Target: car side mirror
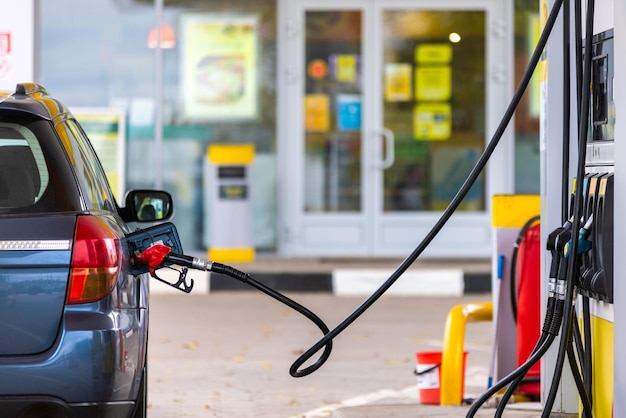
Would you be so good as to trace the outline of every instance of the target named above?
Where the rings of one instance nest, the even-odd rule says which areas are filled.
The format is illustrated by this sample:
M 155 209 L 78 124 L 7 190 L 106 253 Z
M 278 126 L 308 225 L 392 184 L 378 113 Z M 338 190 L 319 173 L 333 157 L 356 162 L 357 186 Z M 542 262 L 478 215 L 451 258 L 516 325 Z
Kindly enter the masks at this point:
M 132 190 L 128 192 L 125 198 L 125 205 L 123 212 L 125 220 L 129 222 L 155 222 L 169 220 L 173 215 L 174 211 L 173 200 L 170 194 L 164 191 L 143 189 L 145 190 Z

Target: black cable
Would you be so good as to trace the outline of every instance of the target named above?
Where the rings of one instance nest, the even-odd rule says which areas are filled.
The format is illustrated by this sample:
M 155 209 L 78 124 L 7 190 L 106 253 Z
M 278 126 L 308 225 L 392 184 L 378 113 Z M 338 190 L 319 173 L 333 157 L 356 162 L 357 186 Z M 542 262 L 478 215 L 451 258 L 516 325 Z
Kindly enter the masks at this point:
M 589 90 L 589 84 L 585 87 L 583 76 L 583 60 L 582 53 L 583 49 L 582 42 L 582 4 L 581 0 L 577 0 L 575 3 L 575 38 L 576 42 L 575 47 L 576 76 L 577 110 L 580 115 L 582 114 L 582 94 L 583 88 Z M 585 324 L 585 340 L 590 339 L 585 344 L 582 353 L 587 353 L 578 357 L 584 360 L 582 365 L 583 373 L 583 377 L 586 383 L 587 393 L 592 403 L 591 390 L 591 343 L 590 338 L 589 329 Z M 591 50 L 588 48 L 588 55 L 591 55 Z M 586 325 L 585 315 L 583 321 Z M 586 133 L 586 125 L 585 130 Z
M 424 238 L 413 251 L 374 293 L 338 325 L 315 344 L 301 355 L 292 366 L 292 369 L 297 368 L 309 359 L 327 343 L 348 327 L 384 294 L 401 276 L 422 253 L 445 225 L 462 201 L 484 168 L 499 142 L 523 96 L 541 56 L 557 17 L 563 0 L 556 0 L 539 39 L 537 46 L 531 57 L 521 80 L 509 105 L 492 138 L 487 145 L 484 151 L 459 190 L 436 223 Z
M 580 399 L 583 407 L 583 413 L 581 418 L 592 418 L 592 406 L 585 387 L 585 383 L 582 378 L 580 373 L 573 348 L 570 341 L 567 348 L 567 356 L 572 374 L 577 388 L 580 395 Z
M 593 381 L 592 374 L 592 344 L 590 304 L 589 297 L 583 295 L 583 320 L 584 342 L 584 355 L 581 367 L 584 379 L 586 395 L 589 399 L 591 405 L 593 405 L 592 388 Z M 590 414 L 588 418 L 592 418 Z
M 272 289 L 260 282 L 255 280 L 249 275 L 233 268 L 219 263 L 212 263 L 211 267 L 211 271 L 218 273 L 224 274 L 239 280 L 265 293 L 275 299 L 297 311 L 316 324 L 325 336 L 329 331 L 327 325 L 313 312 L 284 295 Z M 303 377 L 313 372 L 323 365 L 328 359 L 332 350 L 332 340 L 329 340 L 325 345 L 322 355 L 311 365 L 303 369 L 292 365 L 289 371 L 292 377 Z
M 473 418 L 482 405 L 494 395 L 498 393 L 502 389 L 526 373 L 547 351 L 557 335 L 550 334 L 543 341 L 528 359 L 527 361 L 486 391 L 478 398 L 474 401 L 468 410 L 466 418 Z
M 514 394 L 520 384 L 522 384 L 525 379 L 525 374 L 520 373 L 519 376 L 508 385 L 506 390 L 502 397 L 499 401 L 496 409 L 496 413 L 494 414 L 494 418 L 501 418 L 504 411 L 510 399 Z M 531 353 L 531 356 L 541 347 L 545 340 L 546 336 L 542 334 L 539 339 L 535 347 Z M 531 367 L 535 365 L 533 364 Z
M 576 349 L 577 357 L 581 359 L 584 358 L 584 354 L 585 350 L 582 340 L 580 329 L 578 326 L 578 322 L 577 317 L 575 311 L 573 315 L 574 316 L 573 321 L 573 337 L 574 345 Z M 584 379 L 584 374 L 583 377 Z
M 521 376 L 523 377 L 527 372 L 547 351 L 558 334 L 563 312 L 563 301 L 559 300 L 549 299 L 549 308 L 546 313 L 542 335 L 539 340 L 536 348 L 526 362 L 500 380 L 474 401 L 468 410 L 466 418 L 472 418 L 487 400 Z
M 590 74 L 591 70 L 593 23 L 594 10 L 595 6 L 594 0 L 588 0 L 587 6 L 585 50 L 586 50 L 583 69 L 583 88 L 581 99 L 580 112 L 578 116 L 578 160 L 576 190 L 574 202 L 573 231 L 568 260 L 569 268 L 565 300 L 564 318 L 556 363 L 551 386 L 544 403 L 544 408 L 541 418 L 548 418 L 550 414 L 555 401 L 561 376 L 566 353 L 566 348 L 571 336 L 569 325 L 572 317 L 575 282 L 575 275 L 579 274 L 578 263 L 578 232 L 580 228 L 582 209 L 582 190 L 585 166 L 587 130 L 587 125 L 589 118 L 589 99 L 590 93 L 589 88 L 591 80 Z
M 325 336 L 329 331 L 327 325 L 314 313 L 305 307 L 284 295 L 254 279 L 248 274 L 230 266 L 215 262 L 209 262 L 205 260 L 201 260 L 194 257 L 180 254 L 170 253 L 165 256 L 164 261 L 173 264 L 205 271 L 207 270 L 234 278 L 257 289 L 298 312 L 314 323 L 322 332 Z M 329 340 L 325 345 L 323 353 L 312 365 L 300 370 L 293 366 L 290 369 L 290 374 L 295 377 L 300 377 L 305 376 L 313 372 L 323 365 L 329 359 L 332 349 L 332 340 Z
M 529 357 L 534 355 L 544 343 L 549 333 L 551 326 L 551 322 L 554 318 L 554 312 L 556 300 L 554 293 L 552 292 L 549 296 L 546 307 L 546 312 L 544 320 L 544 325 L 539 339 L 532 351 Z M 499 418 L 503 415 L 504 410 L 510 399 L 514 395 L 515 391 L 523 381 L 526 373 L 519 372 L 517 377 L 508 385 L 506 390 L 501 399 L 499 400 L 494 418 Z M 558 261 L 555 261 L 554 266 L 555 264 L 558 271 Z M 557 257 L 558 253 L 554 256 Z M 489 398 L 485 398 L 486 401 Z
M 471 418 L 486 401 L 500 390 L 508 385 L 507 389 L 499 404 L 495 416 L 497 417 L 503 413 L 506 404 L 527 372 L 544 354 L 538 355 L 540 349 L 545 353 L 557 335 L 561 323 L 564 303 L 563 298 L 559 297 L 560 291 L 557 286 L 558 281 L 564 281 L 567 276 L 568 264 L 564 257 L 564 249 L 571 236 L 571 222 L 567 221 L 561 226 L 548 235 L 547 248 L 552 254 L 553 259 L 551 264 L 545 317 L 541 335 L 534 349 L 526 362 L 515 370 L 476 400 L 468 412 L 467 418 Z
M 572 319 L 570 326 L 572 328 L 574 335 L 570 341 L 567 348 L 567 355 L 570 367 L 583 407 L 584 414 L 582 418 L 592 418 L 592 410 L 591 393 L 590 388 L 587 387 L 587 379 L 584 372 L 584 368 L 581 376 L 579 365 L 576 359 L 576 354 L 574 350 L 574 344 L 576 343 L 579 354 L 581 354 L 581 348 L 578 344 L 580 339 L 580 332 L 578 328 L 576 312 L 573 312 Z M 579 355 L 578 358 L 583 358 Z
M 539 214 L 529 219 L 522 227 L 519 232 L 515 243 L 514 244 L 511 257 L 510 274 L 510 300 L 513 317 L 515 322 L 517 323 L 517 274 L 517 261 L 520 244 L 529 228 L 540 219 Z
M 508 402 L 515 392 L 515 391 L 523 381 L 526 373 L 519 373 L 518 377 L 509 384 L 498 404 L 494 418 L 499 418 L 501 417 Z M 543 345 L 548 334 L 546 328 L 550 328 L 546 321 L 552 321 L 554 313 L 555 300 L 553 296 L 547 304 L 546 315 L 544 321 L 544 329 L 541 334 L 540 337 L 532 351 L 529 357 L 534 355 L 541 347 Z
M 569 196 L 568 183 L 569 179 L 570 125 L 571 114 L 570 109 L 571 104 L 570 99 L 571 78 L 570 53 L 570 6 L 568 1 L 564 3 L 563 55 L 563 133 L 562 156 L 563 163 L 562 168 L 562 189 L 561 217 L 563 222 L 567 220 L 569 213 Z M 584 387 L 577 382 L 577 387 L 581 399 L 591 399 L 590 387 L 591 383 L 590 356 L 590 350 L 586 352 L 582 347 L 580 332 L 577 321 L 573 321 L 574 339 L 579 354 L 578 359 L 584 359 L 582 364 Z M 582 67 L 582 60 L 580 56 L 580 44 L 582 40 L 581 32 L 580 1 L 575 1 L 575 29 L 576 85 L 576 96 L 577 112 L 580 112 L 582 82 L 581 77 Z M 573 374 L 578 375 L 578 366 L 568 350 L 568 357 Z M 585 342 L 585 347 L 590 348 L 590 343 Z

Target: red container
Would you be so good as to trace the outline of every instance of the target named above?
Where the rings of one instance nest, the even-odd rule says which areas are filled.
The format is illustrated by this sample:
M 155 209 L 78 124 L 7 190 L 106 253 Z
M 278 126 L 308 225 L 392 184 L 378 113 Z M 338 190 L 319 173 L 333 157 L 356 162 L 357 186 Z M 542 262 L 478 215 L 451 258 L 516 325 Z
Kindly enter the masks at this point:
M 440 405 L 440 391 L 442 352 L 416 352 L 416 370 L 418 391 L 421 404 L 429 404 Z M 465 372 L 467 353 L 465 351 L 463 361 L 463 369 L 460 373 L 461 383 L 461 392 L 460 397 L 463 397 L 465 385 Z
M 524 234 L 519 246 L 517 262 L 517 296 L 517 362 L 518 366 L 524 363 L 530 356 L 540 336 L 541 321 L 540 314 L 540 258 L 541 254 L 540 235 L 540 224 L 538 223 L 529 228 Z M 525 377 L 526 382 L 519 385 L 518 393 L 529 396 L 540 396 L 540 360 L 530 368 Z

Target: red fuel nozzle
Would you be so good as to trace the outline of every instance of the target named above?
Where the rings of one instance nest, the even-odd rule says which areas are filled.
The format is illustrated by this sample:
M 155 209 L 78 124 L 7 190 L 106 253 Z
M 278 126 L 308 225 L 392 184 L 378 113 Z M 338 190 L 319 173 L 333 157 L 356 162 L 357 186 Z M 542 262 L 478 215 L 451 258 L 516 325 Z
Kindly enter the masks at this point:
M 171 248 L 166 245 L 162 244 L 154 244 L 142 252 L 135 255 L 135 259 L 136 263 L 144 264 L 148 265 L 150 274 L 154 276 L 154 271 L 162 265 L 167 255 L 171 252 Z

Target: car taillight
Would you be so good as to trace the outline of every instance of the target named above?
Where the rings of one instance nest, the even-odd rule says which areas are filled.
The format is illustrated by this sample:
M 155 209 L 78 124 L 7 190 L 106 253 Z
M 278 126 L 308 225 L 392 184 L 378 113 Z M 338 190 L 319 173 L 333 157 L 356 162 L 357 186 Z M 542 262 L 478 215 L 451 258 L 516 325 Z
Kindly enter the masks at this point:
M 66 302 L 68 304 L 76 304 L 92 302 L 102 299 L 111 292 L 118 274 L 121 257 L 120 243 L 118 238 L 105 221 L 94 216 L 79 216 L 77 220 L 72 255 L 69 286 Z

